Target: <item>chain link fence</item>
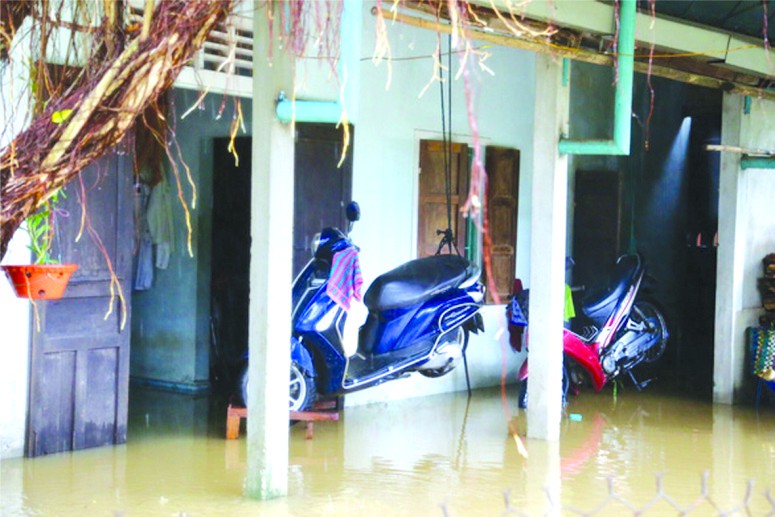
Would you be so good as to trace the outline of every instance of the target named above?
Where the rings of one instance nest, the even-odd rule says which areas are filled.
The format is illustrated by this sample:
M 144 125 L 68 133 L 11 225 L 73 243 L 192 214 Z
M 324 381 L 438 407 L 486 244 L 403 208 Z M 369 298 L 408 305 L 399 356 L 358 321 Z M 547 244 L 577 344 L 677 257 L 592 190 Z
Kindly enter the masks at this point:
M 668 512 L 680 515 L 712 515 L 721 516 L 758 515 L 775 517 L 775 497 L 769 487 L 763 491 L 763 499 L 757 502 L 754 510 L 752 502 L 755 493 L 752 479 L 747 482 L 745 492 L 741 499 L 730 504 L 720 504 L 711 493 L 709 487 L 709 473 L 705 472 L 702 476 L 700 486 L 700 494 L 688 504 L 681 504 L 667 493 L 663 481 L 663 475 L 657 473 L 654 497 L 639 505 L 634 504 L 618 493 L 616 489 L 615 477 L 611 476 L 606 479 L 607 493 L 595 504 L 588 508 L 563 503 L 555 497 L 550 489 L 545 488 L 546 510 L 542 515 L 574 515 L 588 517 L 607 515 L 631 515 L 635 516 L 650 515 L 664 515 Z M 511 491 L 503 491 L 504 505 L 502 516 L 513 516 L 532 517 L 536 514 L 527 512 L 522 506 L 512 500 Z M 446 505 L 442 505 L 442 510 L 445 517 L 453 517 L 454 513 Z

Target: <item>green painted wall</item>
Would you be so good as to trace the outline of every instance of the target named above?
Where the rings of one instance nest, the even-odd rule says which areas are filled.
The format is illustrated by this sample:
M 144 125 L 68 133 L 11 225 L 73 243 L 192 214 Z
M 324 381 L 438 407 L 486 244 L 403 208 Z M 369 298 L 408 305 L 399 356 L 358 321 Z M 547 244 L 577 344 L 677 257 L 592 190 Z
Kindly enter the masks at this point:
M 153 288 L 146 291 L 134 291 L 132 295 L 132 330 L 131 373 L 133 378 L 169 383 L 183 389 L 200 389 L 208 386 L 209 360 L 210 261 L 213 165 L 213 138 L 228 136 L 235 111 L 233 98 L 208 93 L 200 107 L 195 109 L 181 121 L 181 117 L 196 101 L 200 92 L 176 89 L 173 93 L 175 129 L 181 155 L 190 169 L 197 191 L 197 206 L 191 213 L 193 258 L 188 255 L 186 247 L 187 234 L 183 209 L 177 199 L 173 199 L 173 207 L 175 230 L 175 247 L 167 270 L 156 269 Z M 192 189 L 186 180 L 184 168 L 178 159 L 182 189 L 190 207 Z M 250 132 L 252 111 L 249 100 L 242 99 L 242 112 L 245 119 L 245 128 Z M 171 182 L 173 196 L 177 195 L 174 177 L 168 164 L 166 171 Z M 218 112 L 225 101 L 225 108 L 219 118 Z

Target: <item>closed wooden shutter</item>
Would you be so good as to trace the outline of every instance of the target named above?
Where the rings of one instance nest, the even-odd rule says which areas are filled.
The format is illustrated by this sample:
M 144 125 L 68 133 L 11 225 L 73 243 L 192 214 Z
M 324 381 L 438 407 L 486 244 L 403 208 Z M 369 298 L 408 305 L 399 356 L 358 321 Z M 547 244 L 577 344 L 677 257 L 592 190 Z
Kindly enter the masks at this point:
M 519 166 L 520 154 L 518 150 L 504 147 L 488 146 L 486 150 L 486 168 L 488 176 L 487 206 L 492 243 L 491 258 L 493 280 L 498 294 L 503 302 L 510 296 L 516 268 L 516 249 L 519 182 Z M 493 303 L 492 293 L 488 290 L 487 301 Z
M 441 238 L 436 232 L 447 228 L 447 202 L 444 160 L 444 146 L 442 141 L 421 140 L 420 144 L 418 230 L 418 240 L 417 257 L 434 256 Z M 467 196 L 469 174 L 468 153 L 468 146 L 460 143 L 452 143 L 451 176 L 451 225 L 459 252 L 464 253 L 466 226 L 460 208 Z

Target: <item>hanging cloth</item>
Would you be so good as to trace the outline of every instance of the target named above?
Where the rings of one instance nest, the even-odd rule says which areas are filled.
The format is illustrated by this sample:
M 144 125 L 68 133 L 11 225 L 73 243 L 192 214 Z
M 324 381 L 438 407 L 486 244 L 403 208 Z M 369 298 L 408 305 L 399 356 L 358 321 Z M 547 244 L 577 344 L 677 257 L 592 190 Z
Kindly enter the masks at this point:
M 170 255 L 174 250 L 174 229 L 172 211 L 172 199 L 169 190 L 169 185 L 162 175 L 162 180 L 155 186 L 151 192 L 148 204 L 147 216 L 150 235 L 153 243 L 156 247 L 156 255 L 155 266 L 160 269 L 166 269 L 169 264 Z
M 362 300 L 361 288 L 363 284 L 363 280 L 358 255 L 358 250 L 353 246 L 342 251 L 335 253 L 333 259 L 331 273 L 326 289 L 328 296 L 338 305 L 345 310 L 349 310 L 353 299 L 360 301 Z
M 135 196 L 135 206 L 139 213 L 136 215 L 136 223 L 140 229 L 139 235 L 139 239 L 136 243 L 137 254 L 135 264 L 135 275 L 133 288 L 137 291 L 151 289 L 154 277 L 153 264 L 153 243 L 148 226 L 147 211 L 150 189 L 146 184 L 141 184 L 136 187 Z

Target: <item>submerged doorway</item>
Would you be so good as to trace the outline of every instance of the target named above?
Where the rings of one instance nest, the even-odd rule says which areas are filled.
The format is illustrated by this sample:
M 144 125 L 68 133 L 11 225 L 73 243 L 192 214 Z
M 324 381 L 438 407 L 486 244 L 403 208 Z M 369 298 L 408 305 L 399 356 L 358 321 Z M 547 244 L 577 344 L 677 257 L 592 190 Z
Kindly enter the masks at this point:
M 228 393 L 235 385 L 240 365 L 247 349 L 250 258 L 251 190 L 251 137 L 234 138 L 233 144 L 238 160 L 229 152 L 229 138 L 217 138 L 213 139 L 213 173 L 212 246 L 210 317 L 210 382 L 217 388 Z

